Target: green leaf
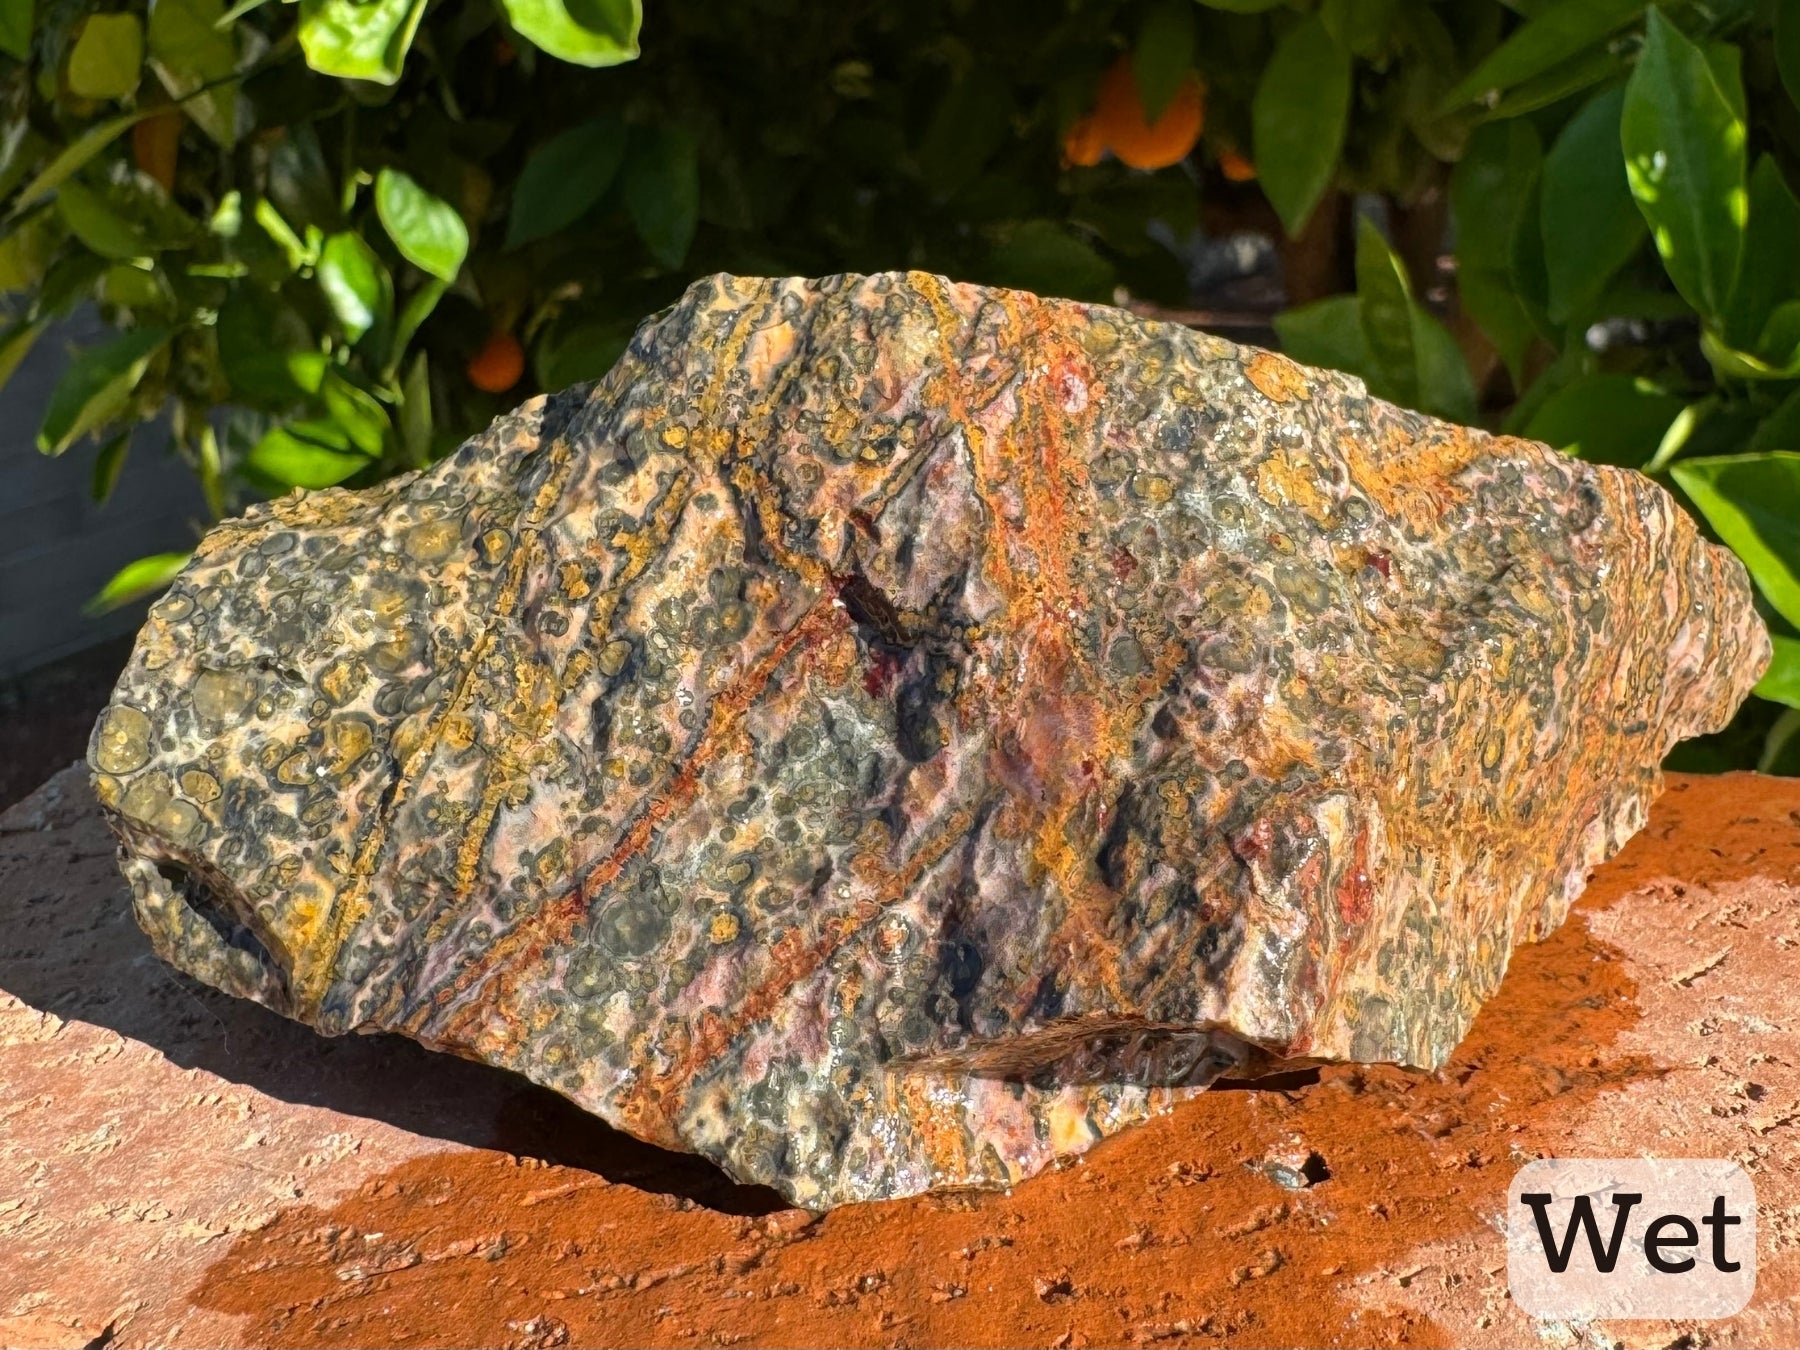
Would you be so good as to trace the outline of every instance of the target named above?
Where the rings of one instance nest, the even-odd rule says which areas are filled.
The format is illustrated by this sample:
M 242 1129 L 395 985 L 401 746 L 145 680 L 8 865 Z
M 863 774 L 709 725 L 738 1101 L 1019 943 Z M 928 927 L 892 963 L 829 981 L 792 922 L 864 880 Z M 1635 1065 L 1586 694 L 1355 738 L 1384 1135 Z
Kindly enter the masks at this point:
M 1540 407 L 1559 390 L 1578 379 L 1595 372 L 1599 366 L 1596 356 L 1585 342 L 1569 344 L 1525 386 L 1513 407 L 1503 415 L 1500 428 L 1504 434 L 1519 435 Z
M 371 460 L 357 450 L 345 432 L 330 420 L 311 420 L 271 429 L 252 448 L 244 461 L 250 469 L 285 486 L 318 489 L 335 485 L 370 465 Z
M 1198 0 L 1198 3 L 1207 8 L 1227 12 L 1242 14 L 1257 14 L 1287 4 L 1290 0 Z
M 1422 411 L 1462 424 L 1474 423 L 1477 413 L 1477 397 L 1472 377 L 1461 349 L 1448 329 L 1416 302 L 1412 307 L 1411 322 L 1419 391 L 1417 406 Z
M 1457 274 L 1458 296 L 1463 310 L 1495 347 L 1517 387 L 1521 384 L 1526 353 L 1536 334 L 1536 327 L 1525 307 L 1514 292 L 1509 272 L 1484 268 L 1459 266 Z
M 1416 407 L 1420 395 L 1410 287 L 1402 261 L 1394 254 L 1376 226 L 1366 217 L 1359 217 L 1355 259 L 1360 324 L 1371 362 L 1371 391 L 1394 402 Z
M 400 438 L 406 462 L 414 467 L 423 468 L 428 464 L 433 424 L 428 360 L 422 350 L 413 360 L 403 384 L 403 399 L 400 410 Z
M 1471 102 L 1492 99 L 1507 90 L 1583 54 L 1642 13 L 1646 0 L 1558 0 L 1520 26 L 1447 94 L 1438 107 L 1446 113 Z
M 1371 365 L 1368 345 L 1364 339 L 1357 297 L 1350 295 L 1330 297 L 1276 314 L 1272 321 L 1284 353 L 1305 364 L 1329 368 L 1364 377 Z
M 989 256 L 989 272 L 996 284 L 1043 294 L 1081 300 L 1109 300 L 1116 276 L 1110 263 L 1059 223 L 1047 220 L 1031 220 L 1010 228 L 994 245 Z
M 208 231 L 223 239 L 235 239 L 241 231 L 243 215 L 241 191 L 232 188 L 221 197 L 207 223 Z
M 1514 260 L 1520 235 L 1538 230 L 1538 221 L 1529 209 L 1544 157 L 1537 130 L 1526 120 L 1489 123 L 1475 128 L 1451 176 L 1449 192 L 1456 242 L 1458 292 L 1464 309 L 1496 347 L 1517 384 L 1521 378 L 1525 353 L 1538 328 L 1514 281 Z
M 223 13 L 217 21 L 216 26 L 222 29 L 234 24 L 237 20 L 270 2 L 268 0 L 239 0 L 239 3 L 233 5 Z
M 1790 777 L 1800 774 L 1800 757 L 1793 753 L 1800 735 L 1800 710 L 1784 709 L 1769 727 L 1755 765 L 1757 773 Z M 1671 761 L 1668 767 L 1681 771 L 1707 772 L 1731 770 L 1742 766 L 1734 760 L 1723 758 L 1715 771 L 1698 764 L 1691 769 Z
M 468 252 L 470 235 L 460 215 L 447 202 L 422 188 L 408 174 L 386 167 L 379 172 L 374 189 L 378 217 L 402 255 L 420 269 L 447 282 L 454 280 Z
M 218 312 L 216 331 L 221 367 L 230 386 L 233 400 L 271 411 L 285 411 L 320 390 L 328 362 L 305 318 L 278 297 L 256 286 L 238 286 Z
M 174 203 L 160 187 L 146 175 L 126 170 L 123 165 L 116 165 L 108 178 L 96 181 L 94 175 L 65 184 L 59 191 L 59 198 L 79 193 L 83 187 L 93 187 L 112 214 L 128 222 L 131 229 L 144 240 L 144 252 L 189 248 L 207 239 L 206 227 Z
M 61 152 L 21 191 L 12 209 L 15 215 L 50 194 L 138 121 L 161 110 L 156 108 L 145 108 L 137 111 L 123 114 L 91 127 Z
M 1700 49 L 1712 72 L 1715 82 L 1730 104 L 1733 113 L 1740 122 L 1748 121 L 1747 99 L 1742 80 L 1742 52 L 1739 47 L 1728 41 L 1713 41 L 1703 44 Z
M 1416 21 L 1420 12 L 1401 13 L 1399 0 L 1323 0 L 1319 7 L 1320 14 L 1335 40 L 1357 57 L 1383 62 L 1398 43 L 1404 43 L 1423 31 Z
M 1621 129 L 1629 183 L 1676 289 L 1709 321 L 1720 317 L 1737 274 L 1747 207 L 1744 121 L 1738 110 L 1743 93 L 1720 86 L 1716 67 L 1706 54 L 1652 9 L 1643 54 L 1627 85 Z
M 1792 353 L 1765 349 L 1760 342 L 1777 306 L 1800 299 L 1800 206 L 1772 156 L 1765 155 L 1760 158 L 1750 178 L 1748 216 L 1745 226 L 1742 257 L 1723 319 L 1722 334 L 1731 345 L 1752 352 L 1766 360 L 1779 361 Z
M 615 321 L 560 323 L 534 347 L 533 360 L 539 386 L 546 389 L 565 389 L 576 384 L 600 378 L 609 371 L 628 347 L 634 329 L 630 322 Z
M 1800 389 L 1797 389 L 1760 422 L 1752 436 L 1748 448 L 1753 451 L 1792 449 L 1800 452 Z
M 8 120 L 0 118 L 0 200 L 8 199 L 23 182 L 27 173 L 37 166 L 51 148 L 52 142 L 21 116 Z
M 66 317 L 78 306 L 93 299 L 94 288 L 109 266 L 108 261 L 83 248 L 62 249 L 38 285 L 32 310 L 38 317 Z
M 1528 295 L 1521 297 L 1514 267 L 1522 243 L 1538 232 L 1533 199 L 1544 160 L 1543 145 L 1530 121 L 1509 121 L 1478 125 L 1451 174 L 1451 213 L 1456 231 L 1456 284 L 1464 309 L 1495 346 L 1516 384 L 1523 373 L 1525 352 L 1537 330 Z
M 1800 708 L 1800 639 L 1774 633 L 1771 637 L 1773 648 L 1773 655 L 1770 665 L 1753 689 L 1756 696 L 1794 708 Z
M 418 329 L 430 315 L 448 289 L 448 283 L 434 277 L 414 292 L 402 311 L 395 330 L 386 378 L 391 378 Z
M 327 237 L 315 271 L 318 282 L 349 341 L 354 345 L 391 311 L 392 286 L 385 267 L 369 245 L 353 232 L 341 232 Z
M 212 425 L 202 422 L 198 439 L 198 470 L 202 491 L 212 518 L 215 522 L 223 519 L 226 514 L 222 456 L 217 435 Z
M 22 62 L 30 60 L 34 8 L 33 0 L 0 0 L 0 50 Z
M 223 0 L 153 0 L 148 22 L 148 44 L 152 66 L 162 84 L 174 98 L 185 99 L 184 110 L 214 142 L 228 148 L 236 142 L 238 92 L 234 83 L 219 84 L 200 92 L 207 85 L 226 80 L 235 72 L 238 58 L 237 38 L 233 32 L 219 30 L 223 14 Z
M 144 36 L 142 23 L 136 15 L 98 13 L 89 15 L 68 58 L 67 77 L 70 89 L 82 97 L 99 100 L 124 99 L 135 91 L 140 79 L 144 53 Z
M 1740 453 L 1746 449 L 1757 428 L 1759 417 L 1747 400 L 1725 398 L 1712 393 L 1689 405 L 1688 412 L 1699 411 L 1703 413 L 1676 453 L 1697 457 Z M 1674 439 L 1683 419 L 1679 418 L 1665 438 L 1665 444 Z
M 192 558 L 192 552 L 169 552 L 141 558 L 123 567 L 84 608 L 89 614 L 96 614 L 110 611 L 162 590 L 176 577 Z
M 0 388 L 4 388 L 40 335 L 45 325 L 43 321 L 28 321 L 22 320 L 9 327 L 0 337 Z
M 1800 106 L 1800 0 L 1777 0 L 1774 27 L 1775 56 L 1780 78 L 1792 102 Z
M 322 74 L 393 84 L 399 79 L 407 54 L 425 11 L 427 0 L 300 0 L 299 40 L 308 65 Z
M 1530 183 L 1513 239 L 1508 268 L 1509 283 L 1514 294 L 1542 337 L 1553 343 L 1562 342 L 1564 334 L 1548 317 L 1548 262 L 1541 223 L 1543 183 L 1541 174 Z
M 581 66 L 604 67 L 631 61 L 639 55 L 638 38 L 642 17 L 641 0 L 500 0 L 510 22 L 521 35 L 552 56 Z
M 1193 183 L 1183 175 L 1146 173 L 1108 180 L 1104 186 L 1071 199 L 1067 223 L 1100 240 L 1112 251 L 1130 258 L 1172 256 L 1158 237 L 1183 237 L 1198 224 L 1197 199 Z
M 115 211 L 104 195 L 76 180 L 64 184 L 57 195 L 57 209 L 72 233 L 86 246 L 102 257 L 115 260 L 145 257 L 155 252 L 140 221 Z
M 1371 394 L 1465 422 L 1473 421 L 1476 409 L 1473 382 L 1458 345 L 1443 326 L 1412 301 L 1403 281 L 1391 268 L 1382 273 L 1379 257 L 1372 257 L 1359 237 L 1359 257 L 1372 271 L 1360 296 L 1334 296 L 1275 315 L 1273 322 L 1284 352 L 1299 361 L 1360 376 Z M 1396 374 L 1375 353 L 1371 337 L 1386 344 L 1388 361 L 1404 359 L 1407 365 Z M 1388 253 L 1377 232 L 1380 255 Z M 1378 296 L 1371 308 L 1368 295 Z M 1386 310 L 1397 301 L 1399 309 Z
M 43 277 L 59 245 L 65 237 L 59 212 L 40 211 L 22 220 L 0 239 L 0 294 L 22 290 L 36 286 Z
M 1595 302 L 1596 312 L 1612 318 L 1634 318 L 1654 322 L 1679 321 L 1691 327 L 1695 317 L 1692 307 L 1674 291 L 1664 286 L 1648 284 L 1643 280 L 1632 276 L 1628 270 L 1616 276 L 1604 294 Z
M 1526 203 L 1532 186 L 1540 172 L 1544 156 L 1537 131 L 1528 121 L 1509 121 L 1483 125 L 1472 131 L 1463 155 L 1452 172 L 1449 193 L 1456 234 L 1456 251 L 1459 267 L 1475 266 L 1503 272 L 1510 270 L 1516 235 L 1527 218 Z
M 947 201 L 979 179 L 983 169 L 1013 135 L 1014 99 L 1004 80 L 984 69 L 968 72 L 949 86 L 933 113 L 917 152 L 918 167 L 932 195 L 939 201 Z
M 692 136 L 680 128 L 664 127 L 633 135 L 624 167 L 623 192 L 626 205 L 639 236 L 656 260 L 670 270 L 682 267 L 698 223 L 699 181 L 696 145 Z
M 1672 465 L 1670 473 L 1722 540 L 1746 566 L 1767 600 L 1788 623 L 1800 626 L 1800 478 L 1800 453 L 1783 451 L 1685 460 Z
M 1132 68 L 1147 122 L 1154 124 L 1166 110 L 1192 68 L 1196 33 L 1196 6 L 1193 0 L 1160 0 L 1146 14 L 1132 52 Z
M 373 459 L 384 451 L 391 428 L 391 422 L 385 409 L 368 393 L 352 384 L 334 368 L 325 373 L 319 392 L 331 420 L 342 432 L 351 447 Z
M 1764 338 L 1765 342 L 1775 342 L 1781 333 L 1788 336 L 1788 355 L 1769 361 L 1755 354 L 1734 349 L 1726 344 L 1710 328 L 1701 333 L 1701 349 L 1720 378 L 1783 381 L 1800 377 L 1800 351 L 1794 339 L 1800 335 L 1795 323 L 1800 320 L 1800 306 L 1789 303 L 1771 317 L 1770 325 L 1773 332 Z
M 1651 458 L 1640 466 L 1643 472 L 1652 475 L 1662 472 L 1674 459 L 1689 449 L 1695 437 L 1712 419 L 1720 404 L 1716 396 L 1708 396 L 1683 406 L 1663 433 Z
M 154 270 L 146 270 L 133 262 L 118 262 L 108 268 L 101 279 L 100 294 L 103 303 L 137 312 L 162 310 L 167 308 L 170 296 Z
M 267 194 L 294 229 L 304 234 L 312 227 L 328 234 L 341 228 L 345 209 L 339 179 L 327 163 L 316 127 L 309 121 L 282 128 L 268 161 Z
M 1754 348 L 1772 365 L 1781 366 L 1791 364 L 1800 356 L 1800 300 L 1788 300 L 1776 306 L 1770 315 Z
M 1587 317 L 1612 276 L 1630 258 L 1647 232 L 1627 180 L 1620 138 L 1620 121 L 1624 100 L 1624 87 L 1616 86 L 1594 96 L 1568 121 L 1543 162 L 1540 212 L 1547 276 L 1549 318 L 1559 324 Z
M 1275 325 L 1285 349 L 1302 361 L 1333 366 L 1361 376 L 1371 395 L 1461 421 L 1474 420 L 1477 398 L 1465 359 L 1447 329 L 1414 301 L 1404 267 L 1373 223 L 1365 217 L 1358 220 L 1356 263 L 1358 290 L 1356 297 L 1334 297 L 1276 317 Z
M 1491 121 L 1520 117 L 1563 100 L 1627 72 L 1629 63 L 1609 46 L 1600 46 L 1562 63 L 1517 85 L 1497 101 L 1484 115 L 1484 120 Z
M 1563 387 L 1544 402 L 1524 427 L 1523 434 L 1530 439 L 1541 441 L 1587 461 L 1630 467 L 1642 467 L 1655 453 L 1666 432 L 1684 407 L 1682 399 L 1643 379 L 1621 374 L 1599 374 L 1585 376 Z
M 308 394 L 320 394 L 325 376 L 331 369 L 329 358 L 322 352 L 310 350 L 300 350 L 285 353 L 282 359 L 289 377 L 298 388 Z
M 314 265 L 317 261 L 312 251 L 287 222 L 273 202 L 266 198 L 259 198 L 253 208 L 253 218 L 257 223 L 280 248 L 291 271 Z
M 174 334 L 167 328 L 141 328 L 127 331 L 98 346 L 83 350 L 70 361 L 53 391 L 37 437 L 38 450 L 53 457 L 63 454 L 76 440 L 121 413 L 153 357 Z
M 1261 75 L 1252 104 L 1252 139 L 1262 187 L 1290 236 L 1300 233 L 1332 179 L 1344 144 L 1351 95 L 1351 56 L 1333 40 L 1323 21 L 1315 13 L 1289 29 L 1277 45 Z
M 94 463 L 90 485 L 90 494 L 93 501 L 103 505 L 108 501 L 116 485 L 126 459 L 131 440 L 131 430 L 127 428 L 108 440 L 101 448 Z
M 603 196 L 617 174 L 625 154 L 626 128 L 619 119 L 608 116 L 585 122 L 562 133 L 531 152 L 514 187 L 504 247 L 511 249 L 560 231 L 578 220 Z

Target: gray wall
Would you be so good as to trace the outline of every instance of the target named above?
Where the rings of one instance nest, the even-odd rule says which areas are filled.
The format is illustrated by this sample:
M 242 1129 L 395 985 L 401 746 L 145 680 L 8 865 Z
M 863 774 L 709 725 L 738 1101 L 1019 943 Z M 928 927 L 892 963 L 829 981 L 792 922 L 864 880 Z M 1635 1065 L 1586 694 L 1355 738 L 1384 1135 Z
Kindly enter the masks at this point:
M 170 449 L 167 429 L 160 423 L 139 424 L 118 486 L 106 506 L 95 505 L 89 494 L 97 447 L 84 442 L 54 461 L 36 451 L 35 434 L 50 392 L 66 364 L 69 347 L 89 345 L 108 331 L 91 315 L 45 333 L 0 394 L 0 681 L 138 626 L 148 601 L 96 619 L 83 614 L 82 607 L 123 564 L 146 554 L 191 548 L 207 516 L 194 476 Z

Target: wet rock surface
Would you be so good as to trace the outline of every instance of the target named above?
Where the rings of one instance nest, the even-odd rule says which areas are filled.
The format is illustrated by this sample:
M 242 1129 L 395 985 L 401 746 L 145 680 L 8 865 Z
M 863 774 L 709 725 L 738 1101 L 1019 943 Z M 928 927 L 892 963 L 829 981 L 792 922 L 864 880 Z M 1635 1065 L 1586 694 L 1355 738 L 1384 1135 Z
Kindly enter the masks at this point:
M 1557 926 L 1588 872 L 1642 824 L 1669 744 L 1725 723 L 1767 659 L 1744 573 L 1644 477 L 1437 422 L 1369 399 L 1357 381 L 1122 312 L 906 275 L 801 282 L 713 278 L 646 326 L 603 382 L 525 405 L 428 472 L 365 491 L 297 495 L 218 527 L 152 614 L 89 750 L 97 794 L 121 835 L 137 915 L 161 956 L 204 980 L 329 1032 L 388 1030 L 523 1073 L 623 1128 L 816 1207 L 950 1186 L 1004 1187 L 1229 1075 L 1307 1059 L 1443 1064 L 1520 943 Z
M 1309 1345 L 1551 1347 L 1793 1346 L 1800 1342 L 1800 985 L 1800 781 L 1674 776 L 1645 830 L 1596 874 L 1565 926 L 1517 953 L 1505 982 L 1440 1072 L 1339 1064 L 1252 1085 L 1232 1079 L 1009 1194 L 938 1194 L 814 1215 L 727 1181 L 696 1157 L 650 1149 L 525 1079 L 385 1036 L 331 1038 L 197 983 L 156 958 L 132 917 L 83 768 L 0 822 L 0 1084 L 0 1343 L 12 1347 L 154 1346 L 785 1345 Z M 1533 1323 L 1509 1300 L 1499 1215 L 1516 1168 L 1535 1156 L 1729 1156 L 1754 1177 L 1759 1203 L 1758 1291 L 1747 1310 L 1724 1323 Z M 1305 1190 L 1284 1189 L 1263 1165 L 1303 1145 L 1325 1158 L 1331 1175 Z

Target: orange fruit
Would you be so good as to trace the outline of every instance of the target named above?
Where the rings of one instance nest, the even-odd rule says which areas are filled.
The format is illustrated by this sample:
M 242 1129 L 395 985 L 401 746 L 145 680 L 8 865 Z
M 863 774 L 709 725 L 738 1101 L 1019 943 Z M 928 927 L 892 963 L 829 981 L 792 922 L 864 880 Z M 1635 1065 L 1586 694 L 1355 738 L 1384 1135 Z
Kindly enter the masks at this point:
M 1256 168 L 1249 159 L 1229 147 L 1219 149 L 1217 158 L 1220 172 L 1228 181 L 1239 183 L 1253 181 L 1257 176 Z
M 496 329 L 468 364 L 466 374 L 469 381 L 476 388 L 488 393 L 502 393 L 516 385 L 524 372 L 524 351 L 518 340 L 504 329 Z
M 131 141 L 134 162 L 137 168 L 162 186 L 165 192 L 172 192 L 176 174 L 182 119 L 180 112 L 171 107 L 143 119 L 133 125 Z
M 1177 164 L 1191 152 L 1205 125 L 1204 93 L 1197 75 L 1189 70 L 1177 91 L 1155 123 L 1148 123 L 1129 56 L 1120 56 L 1102 80 L 1093 116 L 1099 136 L 1118 158 L 1132 168 L 1151 170 Z
M 1064 137 L 1063 150 L 1065 163 L 1074 166 L 1088 167 L 1099 163 L 1107 148 L 1095 118 L 1092 114 L 1079 119 L 1069 127 Z

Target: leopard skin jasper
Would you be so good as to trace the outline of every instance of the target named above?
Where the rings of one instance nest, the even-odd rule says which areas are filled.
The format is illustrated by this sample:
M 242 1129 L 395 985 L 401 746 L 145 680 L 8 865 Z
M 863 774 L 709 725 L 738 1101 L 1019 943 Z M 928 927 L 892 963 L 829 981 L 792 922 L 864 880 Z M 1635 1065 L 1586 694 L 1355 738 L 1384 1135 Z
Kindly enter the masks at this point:
M 1770 652 L 1744 572 L 1648 478 L 1393 408 L 1348 377 L 1109 308 L 893 274 L 808 281 L 711 278 L 645 325 L 603 381 L 525 404 L 433 468 L 368 489 L 291 495 L 219 525 L 151 613 L 89 751 L 142 923 L 162 956 L 202 979 L 331 1033 L 384 1030 L 520 1071 L 637 1136 L 701 1154 L 810 1208 L 952 1186 L 1007 1186 L 1253 1061 L 1332 1058 L 1440 1065 L 1503 976 L 1512 947 L 1558 925 L 1591 868 L 1641 826 L 1671 744 L 1726 723 Z

